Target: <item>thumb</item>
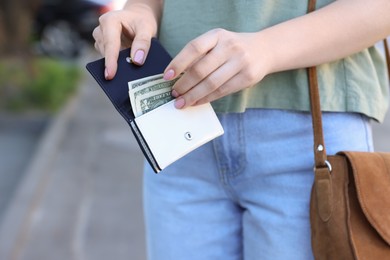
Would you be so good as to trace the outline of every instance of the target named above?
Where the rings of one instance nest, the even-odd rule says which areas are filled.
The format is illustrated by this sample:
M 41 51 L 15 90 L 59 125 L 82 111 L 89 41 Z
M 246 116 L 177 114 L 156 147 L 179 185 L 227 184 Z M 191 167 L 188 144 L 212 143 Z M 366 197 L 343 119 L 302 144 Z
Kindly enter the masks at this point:
M 142 34 L 138 33 L 135 37 L 132 44 L 131 49 L 131 57 L 134 64 L 139 65 L 143 65 L 145 61 L 150 48 L 151 42 L 151 36 L 147 34 Z

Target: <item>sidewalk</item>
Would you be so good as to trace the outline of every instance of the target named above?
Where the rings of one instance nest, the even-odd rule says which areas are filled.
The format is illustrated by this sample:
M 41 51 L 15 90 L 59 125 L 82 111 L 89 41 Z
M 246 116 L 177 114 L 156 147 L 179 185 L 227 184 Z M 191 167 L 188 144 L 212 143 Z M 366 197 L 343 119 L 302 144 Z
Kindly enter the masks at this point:
M 142 170 L 143 158 L 127 124 L 114 109 L 92 78 L 86 75 L 79 94 L 57 117 L 44 135 L 37 152 L 6 213 L 0 226 L 0 259 L 9 260 L 17 260 L 21 259 L 32 260 L 112 259 L 141 260 L 145 259 L 145 252 L 142 207 Z

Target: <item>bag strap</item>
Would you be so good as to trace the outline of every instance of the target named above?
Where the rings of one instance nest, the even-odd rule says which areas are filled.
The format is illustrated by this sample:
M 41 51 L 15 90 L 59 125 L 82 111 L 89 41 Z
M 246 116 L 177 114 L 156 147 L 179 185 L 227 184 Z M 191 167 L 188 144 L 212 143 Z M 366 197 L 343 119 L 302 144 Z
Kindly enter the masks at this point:
M 331 165 L 328 163 L 324 140 L 322 121 L 322 114 L 320 104 L 320 96 L 318 84 L 317 73 L 316 67 L 307 68 L 309 84 L 310 106 L 312 118 L 313 131 L 314 137 L 314 150 L 315 168 L 318 169 L 328 167 L 331 171 Z M 388 73 L 390 80 L 390 57 L 389 48 L 387 40 L 388 39 L 384 39 L 385 51 Z M 316 0 L 309 0 L 308 7 L 308 13 L 314 11 L 316 4 Z
M 312 118 L 313 131 L 314 137 L 314 150 L 315 168 L 323 168 L 328 166 L 327 160 L 326 149 L 325 149 L 323 132 L 322 119 L 322 115 L 320 105 L 320 101 L 318 84 L 317 73 L 316 67 L 311 67 L 307 69 L 309 84 L 310 106 Z M 316 0 L 309 0 L 307 13 L 309 13 L 315 10 Z

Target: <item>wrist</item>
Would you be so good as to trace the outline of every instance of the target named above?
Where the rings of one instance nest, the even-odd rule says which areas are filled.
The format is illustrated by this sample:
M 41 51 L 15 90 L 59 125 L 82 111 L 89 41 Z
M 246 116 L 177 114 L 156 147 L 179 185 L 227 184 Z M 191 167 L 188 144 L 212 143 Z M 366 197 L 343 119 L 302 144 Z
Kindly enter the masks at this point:
M 260 70 L 262 75 L 265 76 L 272 73 L 276 72 L 276 59 L 274 53 L 275 52 L 274 47 L 272 43 L 267 37 L 267 35 L 266 31 L 260 31 L 255 33 L 254 32 L 253 48 L 257 62 L 258 65 L 259 63 L 259 69 L 257 70 Z

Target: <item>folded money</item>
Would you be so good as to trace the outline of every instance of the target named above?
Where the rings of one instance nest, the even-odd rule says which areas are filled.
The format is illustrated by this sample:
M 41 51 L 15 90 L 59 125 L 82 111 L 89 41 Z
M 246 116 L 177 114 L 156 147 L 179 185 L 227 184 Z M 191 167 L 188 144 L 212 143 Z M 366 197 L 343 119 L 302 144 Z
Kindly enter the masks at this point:
M 128 82 L 129 94 L 130 101 L 135 118 L 144 114 L 172 100 L 173 98 L 171 94 L 172 88 L 175 83 L 179 78 L 172 80 L 168 81 L 163 79 L 163 73 L 143 78 Z

